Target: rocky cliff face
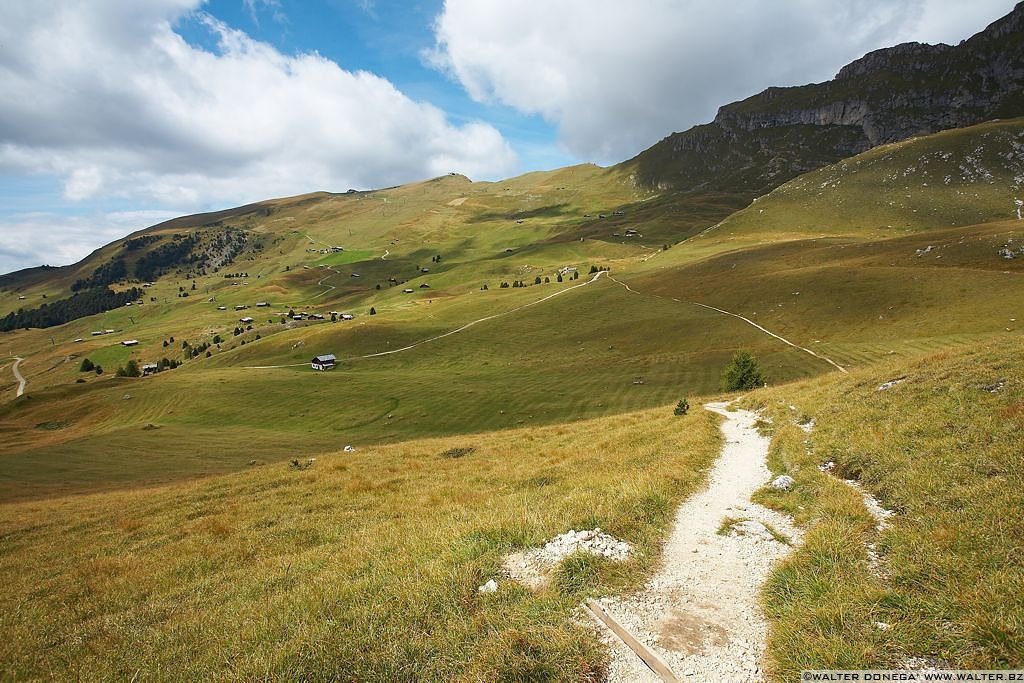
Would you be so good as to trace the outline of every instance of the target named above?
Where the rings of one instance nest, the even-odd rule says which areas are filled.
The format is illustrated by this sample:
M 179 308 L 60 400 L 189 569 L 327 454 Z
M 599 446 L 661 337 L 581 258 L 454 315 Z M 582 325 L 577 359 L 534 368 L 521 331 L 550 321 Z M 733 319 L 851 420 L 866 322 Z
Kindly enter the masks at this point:
M 771 88 L 745 100 L 721 107 L 714 121 L 671 136 L 627 162 L 639 184 L 688 192 L 718 191 L 756 196 L 799 174 L 879 145 L 949 128 L 971 125 L 990 119 L 1024 116 L 1024 1 L 1009 14 L 957 46 L 906 43 L 870 53 L 842 68 L 832 81 L 799 87 Z

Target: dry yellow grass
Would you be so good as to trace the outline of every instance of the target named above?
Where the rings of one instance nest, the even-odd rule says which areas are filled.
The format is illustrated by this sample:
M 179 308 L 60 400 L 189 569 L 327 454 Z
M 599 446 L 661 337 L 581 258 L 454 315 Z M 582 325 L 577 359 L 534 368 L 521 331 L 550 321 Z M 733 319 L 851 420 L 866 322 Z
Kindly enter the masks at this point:
M 0 678 L 164 679 L 443 680 L 585 679 L 598 676 L 605 658 L 594 634 L 574 620 L 573 613 L 583 595 L 635 586 L 654 560 L 676 504 L 700 483 L 720 444 L 715 418 L 701 409 L 677 418 L 669 407 L 569 425 L 404 443 L 319 458 L 308 470 L 295 471 L 283 463 L 173 486 L 5 505 L 0 516 L 0 570 L 5 582 L 0 594 Z M 598 526 L 634 544 L 638 552 L 628 562 L 586 561 L 539 595 L 506 580 L 494 595 L 478 594 L 477 587 L 500 574 L 500 558 L 511 549 L 534 545 L 566 529 Z M 441 457 L 444 450 L 473 446 L 462 458 Z

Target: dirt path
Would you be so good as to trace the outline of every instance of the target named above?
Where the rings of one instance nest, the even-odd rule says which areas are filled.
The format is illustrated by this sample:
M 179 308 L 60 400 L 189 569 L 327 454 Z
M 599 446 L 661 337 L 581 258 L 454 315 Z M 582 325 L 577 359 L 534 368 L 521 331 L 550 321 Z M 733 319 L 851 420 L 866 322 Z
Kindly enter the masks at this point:
M 736 313 L 695 301 L 686 301 L 676 298 L 670 298 L 673 302 L 698 306 L 740 319 L 764 333 L 792 347 L 808 354 L 831 365 L 843 373 L 849 373 L 846 369 L 831 359 L 808 348 L 800 346 L 777 334 L 749 319 Z M 609 276 L 611 280 L 622 286 L 628 291 L 635 294 L 642 295 L 644 294 L 633 289 L 626 283 Z M 659 295 L 648 295 L 663 299 L 667 298 Z
M 347 361 L 372 358 L 396 354 L 413 349 L 420 346 L 461 332 L 480 323 L 494 319 L 500 318 L 539 304 L 579 288 L 584 287 L 598 280 L 605 271 L 598 271 L 593 278 L 581 283 L 558 291 L 542 298 L 515 308 L 471 321 L 458 328 L 449 331 L 396 349 L 359 356 L 337 359 L 341 361 Z M 243 366 L 243 369 L 264 369 L 296 367 L 306 363 L 296 364 L 261 366 Z
M 702 307 L 735 317 L 753 326 L 766 334 L 775 338 L 792 347 L 805 352 L 819 359 L 828 363 L 843 373 L 849 373 L 846 369 L 831 359 L 816 352 L 808 348 L 800 346 L 770 331 L 749 319 L 738 314 L 705 304 L 697 302 L 686 302 L 688 303 Z M 677 299 L 672 299 L 675 301 L 681 301 Z
M 561 290 L 537 300 L 509 310 L 474 320 L 458 328 L 439 335 L 396 349 L 339 360 L 347 360 L 364 359 L 390 355 L 406 351 L 427 343 L 435 341 L 461 332 L 480 323 L 509 315 L 522 310 L 539 304 L 578 288 L 586 286 L 598 280 L 604 271 L 598 271 L 593 278 L 582 283 Z
M 20 357 L 15 357 L 15 361 L 12 366 L 12 370 L 16 380 L 19 384 L 16 393 L 16 398 L 21 397 L 24 393 L 27 382 L 23 375 L 21 373 L 19 367 L 21 363 L 24 359 Z
M 341 273 L 330 266 L 321 266 L 332 273 L 322 278 L 316 283 L 317 285 L 326 288 L 322 292 L 304 300 L 298 303 L 308 303 L 315 300 L 336 289 L 335 285 L 324 284 L 327 279 L 334 277 L 334 275 L 340 275 Z
M 759 606 L 759 592 L 773 564 L 791 549 L 765 532 L 742 535 L 718 535 L 724 518 L 755 520 L 771 527 L 798 544 L 802 535 L 785 516 L 749 502 L 751 494 L 770 479 L 766 463 L 769 440 L 755 429 L 756 414 L 740 410 L 729 412 L 723 402 L 705 406 L 726 418 L 721 428 L 725 439 L 722 454 L 712 470 L 708 487 L 684 503 L 677 511 L 674 527 L 664 549 L 663 566 L 640 593 L 624 598 L 604 598 L 599 604 L 639 640 L 663 657 L 679 680 L 763 681 L 762 666 L 767 626 Z M 653 672 L 625 645 L 605 632 L 613 657 L 610 673 L 611 681 L 659 681 Z

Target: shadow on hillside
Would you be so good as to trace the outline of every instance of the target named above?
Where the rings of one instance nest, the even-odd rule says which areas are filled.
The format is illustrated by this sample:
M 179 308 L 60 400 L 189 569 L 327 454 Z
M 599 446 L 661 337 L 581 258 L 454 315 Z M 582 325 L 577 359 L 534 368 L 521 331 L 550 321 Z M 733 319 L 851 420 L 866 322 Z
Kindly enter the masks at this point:
M 480 223 L 505 220 L 523 220 L 535 218 L 555 218 L 562 217 L 575 212 L 570 210 L 567 204 L 561 203 L 527 210 L 519 211 L 500 212 L 496 211 L 478 214 L 467 221 L 470 223 Z
M 547 243 L 574 241 L 581 239 L 597 239 L 611 243 L 634 244 L 638 243 L 650 246 L 659 246 L 665 243 L 671 244 L 696 234 L 749 204 L 749 198 L 742 195 L 716 192 L 686 193 L 667 193 L 645 200 L 610 206 L 606 212 L 584 217 L 582 222 L 570 226 L 565 230 L 543 241 Z M 638 236 L 626 236 L 626 229 L 639 230 Z

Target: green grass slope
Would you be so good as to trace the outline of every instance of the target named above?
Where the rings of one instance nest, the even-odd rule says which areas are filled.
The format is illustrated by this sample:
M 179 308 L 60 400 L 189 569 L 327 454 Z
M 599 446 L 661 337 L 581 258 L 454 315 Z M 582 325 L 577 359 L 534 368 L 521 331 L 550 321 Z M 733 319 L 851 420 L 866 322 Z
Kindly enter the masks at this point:
M 752 205 L 730 217 L 701 239 L 717 240 L 758 236 L 770 239 L 804 237 L 844 236 L 881 238 L 934 229 L 973 225 L 1016 218 L 1016 199 L 1024 199 L 1024 119 L 1019 118 L 941 132 L 880 147 L 794 179 L 755 201 Z
M 1020 177 L 1021 119 L 947 132 L 882 148 L 792 181 L 710 230 L 663 250 L 649 235 L 671 224 L 672 194 L 651 196 L 616 170 L 583 165 L 487 184 L 452 175 L 376 192 L 308 195 L 262 203 L 256 210 L 192 220 L 204 246 L 215 243 L 218 229 L 246 237 L 234 260 L 218 267 L 181 263 L 145 290 L 145 302 L 51 328 L 4 333 L 2 352 L 23 357 L 29 396 L 0 405 L 0 498 L 8 500 L 210 474 L 340 447 L 571 421 L 653 406 L 717 391 L 719 373 L 732 352 L 743 347 L 761 357 L 772 385 L 831 371 L 835 368 L 804 348 L 848 368 L 978 340 L 1017 328 L 1023 284 L 1019 254 L 1022 225 L 1011 212 Z M 111 377 L 126 361 L 155 362 L 164 357 L 184 363 L 176 370 L 137 380 Z M 304 364 L 317 353 L 334 353 L 343 360 L 332 374 L 315 374 Z M 128 247 L 118 241 L 77 267 L 81 278 Z M 292 321 L 287 312 L 355 314 L 352 321 Z M 173 223 L 150 231 L 166 244 L 185 224 Z M 0 391 L 13 400 L 14 374 L 0 367 Z M 105 367 L 103 376 L 78 371 L 84 357 Z M 612 274 L 589 283 L 591 266 L 611 267 Z M 612 233 L 630 225 L 644 237 Z
M 706 310 L 653 299 L 636 301 L 621 287 L 603 278 L 545 302 L 391 356 L 359 358 L 448 332 L 455 323 L 418 316 L 408 321 L 391 321 L 389 314 L 280 332 L 151 378 L 96 381 L 31 394 L 27 399 L 1 406 L 4 464 L 0 479 L 0 495 L 12 498 L 165 478 L 177 464 L 182 475 L 192 476 L 245 465 L 252 457 L 266 461 L 372 443 L 572 421 L 673 402 L 681 395 L 717 392 L 720 370 L 737 348 L 754 349 L 776 382 L 820 373 L 828 365 L 783 345 L 734 319 Z M 515 294 L 522 306 L 567 285 L 554 285 L 476 293 L 480 306 L 460 314 L 459 320 L 489 313 L 497 295 Z M 335 351 L 343 360 L 331 373 L 312 372 L 307 363 L 314 352 Z M 421 303 L 417 309 L 441 308 L 439 304 Z M 265 364 L 289 366 L 263 369 L 247 367 Z M 256 329 L 282 327 L 275 321 Z
M 1020 445 L 1024 411 L 1024 374 L 1019 359 L 1024 347 L 1019 335 L 1006 335 L 959 350 L 878 365 L 842 377 L 814 380 L 752 395 L 745 403 L 764 409 L 775 425 L 770 461 L 773 471 L 791 474 L 797 482 L 791 492 L 763 491 L 760 501 L 786 511 L 808 527 L 806 543 L 775 571 L 766 589 L 766 610 L 772 622 L 769 650 L 779 680 L 791 680 L 801 668 L 902 668 L 910 659 L 936 661 L 943 667 L 973 669 L 1021 668 L 1024 664 L 1024 536 L 1017 521 L 1024 512 Z M 895 514 L 880 533 L 856 492 L 841 481 L 854 478 Z M 808 435 L 794 424 L 814 419 L 814 428 Z M 826 462 L 836 463 L 832 474 L 818 470 Z M 890 380 L 900 380 L 888 389 L 878 388 Z

